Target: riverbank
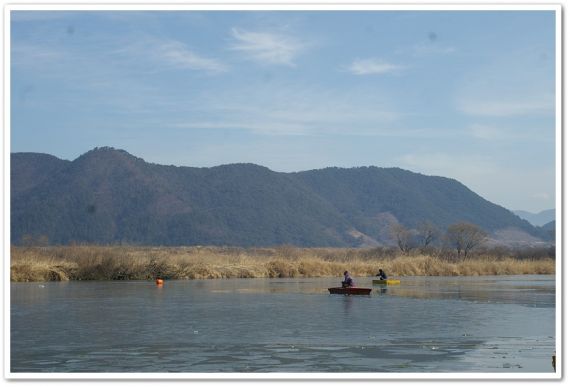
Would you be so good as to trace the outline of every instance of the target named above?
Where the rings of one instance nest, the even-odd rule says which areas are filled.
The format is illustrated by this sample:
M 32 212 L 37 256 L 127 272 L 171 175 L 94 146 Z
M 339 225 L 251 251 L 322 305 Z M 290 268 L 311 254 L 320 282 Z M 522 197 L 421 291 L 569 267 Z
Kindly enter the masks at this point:
M 84 280 L 151 280 L 157 278 L 176 279 L 252 278 L 339 277 L 348 269 L 354 277 L 375 275 L 381 267 L 391 276 L 463 276 L 496 275 L 555 274 L 555 260 L 548 258 L 518 260 L 510 257 L 479 256 L 462 260 L 449 260 L 427 255 L 384 257 L 376 249 L 302 248 L 287 247 L 271 248 L 177 247 L 75 246 L 59 247 L 11 247 L 10 280 L 16 282 Z

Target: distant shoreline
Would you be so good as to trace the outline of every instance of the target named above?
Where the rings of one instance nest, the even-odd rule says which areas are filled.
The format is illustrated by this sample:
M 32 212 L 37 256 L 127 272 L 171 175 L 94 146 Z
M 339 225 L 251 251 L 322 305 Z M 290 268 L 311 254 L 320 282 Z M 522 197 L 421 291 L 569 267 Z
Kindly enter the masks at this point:
M 35 247 L 13 247 L 11 249 L 11 265 L 10 276 L 11 282 L 32 282 L 88 280 L 153 280 L 157 278 L 170 279 L 267 278 L 340 277 L 346 269 L 355 277 L 374 276 L 381 267 L 391 277 L 416 276 L 457 276 L 555 274 L 556 265 L 554 259 L 547 257 L 532 257 L 525 260 L 507 256 L 478 255 L 464 259 L 444 258 L 422 254 L 410 255 L 384 256 L 379 249 L 311 248 L 282 247 L 272 248 L 191 247 L 81 246 Z

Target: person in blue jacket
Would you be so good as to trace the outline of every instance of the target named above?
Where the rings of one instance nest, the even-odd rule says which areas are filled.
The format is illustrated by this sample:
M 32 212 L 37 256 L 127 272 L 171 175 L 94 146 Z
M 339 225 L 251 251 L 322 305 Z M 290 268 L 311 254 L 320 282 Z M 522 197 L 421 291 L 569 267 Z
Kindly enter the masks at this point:
M 345 270 L 344 275 L 344 279 L 342 282 L 342 287 L 353 287 L 355 286 L 355 282 L 354 281 L 351 277 L 349 272 Z
M 377 275 L 375 276 L 377 276 L 382 280 L 386 280 L 387 278 L 387 276 L 385 272 L 381 269 L 379 269 L 379 271 Z

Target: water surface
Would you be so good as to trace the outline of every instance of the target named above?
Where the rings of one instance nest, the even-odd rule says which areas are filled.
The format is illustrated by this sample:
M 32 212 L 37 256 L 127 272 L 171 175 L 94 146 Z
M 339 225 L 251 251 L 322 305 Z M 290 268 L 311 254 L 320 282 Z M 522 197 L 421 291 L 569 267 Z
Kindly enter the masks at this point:
M 11 283 L 11 372 L 18 372 L 330 372 L 485 372 L 554 372 L 550 362 L 555 349 L 555 276 L 494 276 L 490 277 L 403 277 L 400 286 L 371 286 L 372 278 L 357 278 L 358 285 L 374 288 L 370 296 L 329 295 L 327 289 L 341 280 L 327 278 L 287 279 L 252 279 L 168 281 L 161 287 L 146 281 Z

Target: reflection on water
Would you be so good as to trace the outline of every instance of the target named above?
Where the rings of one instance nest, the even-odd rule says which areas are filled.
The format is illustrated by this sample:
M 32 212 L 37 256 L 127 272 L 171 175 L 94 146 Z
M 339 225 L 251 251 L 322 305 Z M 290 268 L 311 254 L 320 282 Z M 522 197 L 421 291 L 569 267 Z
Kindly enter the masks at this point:
M 536 307 L 555 307 L 554 280 L 551 276 L 491 276 L 485 277 L 411 277 L 402 279 L 405 286 L 399 285 L 375 285 L 378 294 L 385 294 L 389 292 L 391 296 L 406 297 L 424 299 L 457 299 L 477 302 L 498 303 L 513 303 Z
M 373 290 L 370 296 L 329 295 L 326 288 L 336 285 L 338 279 L 253 279 L 182 281 L 167 281 L 161 288 L 149 281 L 109 282 L 11 283 L 11 372 L 408 372 L 552 372 L 551 359 L 555 346 L 555 276 L 513 276 L 508 277 L 403 277 L 400 285 L 372 286 L 372 278 L 358 278 L 360 286 L 369 283 Z
M 355 297 L 346 296 L 348 297 L 343 297 L 343 302 L 345 316 L 346 315 L 350 316 L 352 306 L 354 298 Z

